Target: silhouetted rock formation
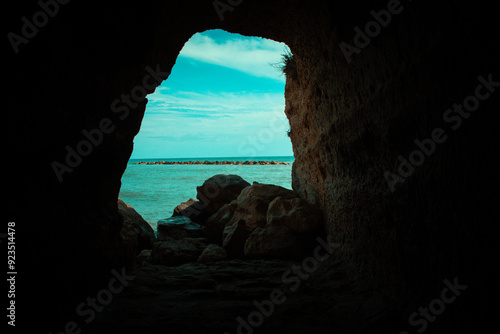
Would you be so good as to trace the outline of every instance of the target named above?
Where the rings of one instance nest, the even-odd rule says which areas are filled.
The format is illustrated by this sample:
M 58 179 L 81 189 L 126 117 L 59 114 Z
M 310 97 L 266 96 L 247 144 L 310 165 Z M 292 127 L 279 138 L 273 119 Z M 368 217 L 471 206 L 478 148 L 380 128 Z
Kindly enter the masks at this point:
M 202 186 L 197 186 L 197 198 L 203 205 L 205 211 L 210 215 L 215 213 L 224 205 L 237 198 L 244 188 L 250 185 L 247 181 L 243 180 L 239 175 L 227 175 L 219 174 L 207 179 Z
M 120 199 L 118 199 L 118 209 L 124 220 L 123 226 L 121 230 L 121 236 L 125 243 L 134 254 L 139 254 L 142 250 L 151 248 L 156 239 L 154 231 L 151 227 L 134 208 L 133 208 Z
M 297 194 L 290 190 L 279 186 L 254 182 L 252 186 L 238 175 L 215 175 L 204 182 L 197 190 L 203 200 L 203 210 L 214 213 L 205 220 L 198 221 L 201 226 L 191 221 L 187 213 L 192 205 L 201 203 L 191 199 L 176 207 L 173 217 L 159 221 L 157 225 L 159 243 L 168 242 L 173 239 L 192 238 L 207 238 L 207 242 L 222 246 L 228 258 L 297 258 L 305 253 L 311 239 L 320 233 L 322 225 L 322 215 L 319 209 L 298 198 Z M 172 265 L 192 261 L 194 256 L 190 247 L 179 247 L 177 240 L 173 246 L 160 245 L 156 244 L 152 252 L 151 261 L 158 264 Z M 181 260 L 179 254 L 185 251 L 189 253 Z M 161 253 L 177 254 L 174 259 Z M 196 243 L 203 241 L 205 239 L 197 239 Z M 180 245 L 185 245 L 187 239 Z

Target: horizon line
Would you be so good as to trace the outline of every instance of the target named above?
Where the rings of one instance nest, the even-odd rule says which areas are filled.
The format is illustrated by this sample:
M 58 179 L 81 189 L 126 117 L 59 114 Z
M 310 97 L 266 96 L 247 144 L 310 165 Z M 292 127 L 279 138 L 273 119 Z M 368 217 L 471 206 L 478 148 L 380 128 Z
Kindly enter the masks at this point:
M 230 156 L 210 157 L 185 157 L 187 158 L 179 157 L 172 158 L 166 157 L 153 157 L 145 158 L 147 157 L 141 158 L 129 158 L 129 160 L 153 159 L 166 159 L 170 160 L 175 159 L 212 159 L 233 158 L 257 158 L 278 157 L 286 157 L 290 158 L 291 157 L 295 158 L 294 157 L 293 155 L 271 155 L 267 156 Z

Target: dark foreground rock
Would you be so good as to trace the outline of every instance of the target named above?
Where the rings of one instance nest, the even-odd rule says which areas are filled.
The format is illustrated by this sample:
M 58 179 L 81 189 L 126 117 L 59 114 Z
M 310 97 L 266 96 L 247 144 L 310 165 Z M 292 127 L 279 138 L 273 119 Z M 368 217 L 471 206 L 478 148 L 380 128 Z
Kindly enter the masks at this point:
M 192 334 L 253 333 L 270 334 L 283 333 L 298 334 L 308 333 L 329 334 L 333 333 L 348 334 L 375 334 L 398 333 L 408 328 L 407 317 L 394 311 L 397 306 L 366 285 L 360 283 L 348 275 L 351 270 L 334 255 L 316 266 L 314 272 L 300 272 L 302 279 L 292 270 L 306 266 L 310 263 L 305 260 L 295 262 L 282 260 L 235 260 L 203 263 L 191 263 L 173 267 L 161 266 L 145 263 L 134 273 L 135 279 L 121 292 L 113 296 L 113 300 L 88 327 L 88 332 L 95 334 L 113 333 L 134 334 Z
M 178 205 L 174 210 L 172 217 L 181 216 L 187 217 L 196 222 L 202 223 L 209 217 L 209 213 L 206 212 L 204 204 L 192 198 L 189 199 L 189 200 Z
M 230 258 L 239 258 L 244 256 L 244 245 L 247 239 L 250 235 L 253 230 L 245 226 L 244 222 L 239 223 L 231 224 L 227 224 L 223 232 L 223 240 L 222 247 L 227 251 Z
M 283 197 L 281 198 L 287 199 L 296 198 L 300 196 L 292 190 L 279 186 L 271 184 L 264 184 L 256 182 L 253 182 L 253 184 L 245 189 L 241 193 L 241 198 L 251 196 L 259 197 L 266 200 L 270 202 L 271 201 L 278 197 Z
M 164 241 L 160 241 L 154 244 L 150 257 L 150 262 L 157 264 L 168 266 L 176 266 L 191 262 L 196 262 L 199 257 L 207 246 L 206 239 L 198 238 L 185 237 L 180 239 L 168 239 Z
M 287 226 L 290 230 L 301 233 L 307 233 L 318 229 L 321 225 L 323 219 L 321 210 L 319 208 L 308 203 L 304 200 L 300 198 L 285 199 L 281 197 L 276 197 L 269 205 L 266 218 L 268 226 Z
M 137 256 L 142 250 L 151 248 L 156 239 L 154 231 L 151 227 L 134 208 L 127 204 L 122 200 L 118 198 L 118 208 L 119 212 L 123 218 L 123 224 L 120 235 L 126 246 Z
M 223 248 L 218 245 L 214 244 L 210 244 L 204 249 L 202 253 L 199 257 L 197 261 L 199 263 L 209 263 L 214 262 L 223 261 L 227 260 L 227 252 Z
M 195 238 L 202 237 L 204 234 L 200 225 L 192 221 L 190 218 L 182 216 L 176 216 L 174 217 L 168 218 L 160 220 L 157 223 L 158 240 L 162 241 L 166 240 L 170 238 L 176 239 L 180 239 L 186 237 L 193 237 Z
M 222 235 L 226 225 L 230 222 L 233 216 L 236 209 L 237 205 L 234 200 L 232 203 L 226 204 L 208 219 L 203 228 L 206 236 L 210 242 L 221 245 L 223 241 Z
M 303 246 L 300 238 L 297 234 L 292 232 L 287 226 L 271 226 L 264 228 L 256 228 L 248 237 L 244 245 L 244 253 L 246 257 L 253 258 L 280 258 L 284 259 L 289 258 L 297 258 L 304 254 Z

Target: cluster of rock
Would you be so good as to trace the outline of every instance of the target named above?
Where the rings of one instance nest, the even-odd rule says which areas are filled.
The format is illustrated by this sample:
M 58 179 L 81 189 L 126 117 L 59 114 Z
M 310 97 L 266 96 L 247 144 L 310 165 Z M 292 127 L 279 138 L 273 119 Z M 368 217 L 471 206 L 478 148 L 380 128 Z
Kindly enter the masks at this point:
M 141 162 L 133 163 L 136 165 L 290 165 L 286 162 L 272 161 L 158 161 L 156 162 Z
M 216 175 L 204 182 L 202 186 L 197 187 L 197 200 L 192 198 L 176 207 L 172 217 L 160 220 L 157 224 L 156 240 L 150 248 L 142 250 L 138 257 L 152 263 L 170 266 L 175 266 L 190 262 L 206 263 L 238 258 L 267 259 L 285 259 L 298 258 L 304 255 L 310 245 L 322 228 L 322 214 L 318 208 L 308 203 L 291 190 L 274 185 L 256 183 L 250 184 L 237 175 Z

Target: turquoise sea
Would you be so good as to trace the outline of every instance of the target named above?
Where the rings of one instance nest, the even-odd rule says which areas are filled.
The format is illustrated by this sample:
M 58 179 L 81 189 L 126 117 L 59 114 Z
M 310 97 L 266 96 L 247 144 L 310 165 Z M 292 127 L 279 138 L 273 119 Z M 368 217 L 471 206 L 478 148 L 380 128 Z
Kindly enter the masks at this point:
M 294 157 L 275 157 L 233 157 L 211 158 L 167 159 L 131 159 L 122 178 L 122 184 L 119 197 L 126 203 L 130 205 L 155 229 L 157 221 L 171 216 L 175 207 L 182 202 L 186 201 L 190 198 L 196 198 L 196 187 L 202 185 L 205 180 L 217 174 L 237 174 L 250 183 L 255 182 L 273 184 L 291 189 L 291 171 Z M 148 162 L 161 161 L 225 161 L 246 161 L 255 160 L 287 162 L 291 165 L 134 165 L 134 163 L 142 161 Z

